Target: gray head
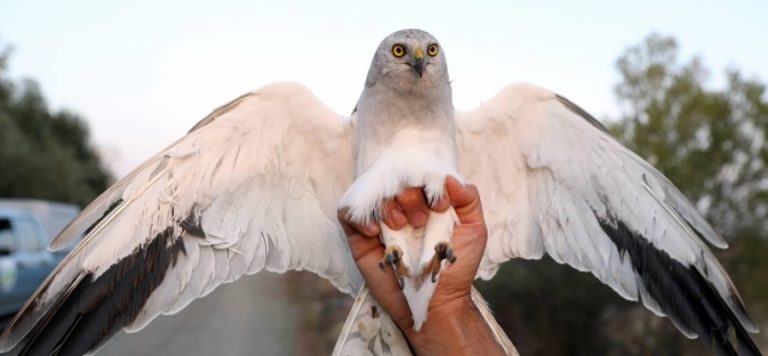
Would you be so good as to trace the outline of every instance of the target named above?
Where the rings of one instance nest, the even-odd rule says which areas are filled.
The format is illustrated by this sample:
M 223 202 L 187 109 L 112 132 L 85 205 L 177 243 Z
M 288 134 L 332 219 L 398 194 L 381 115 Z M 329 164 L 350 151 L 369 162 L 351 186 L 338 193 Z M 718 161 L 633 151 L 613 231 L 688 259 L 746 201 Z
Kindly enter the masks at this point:
M 415 94 L 428 94 L 436 89 L 449 88 L 449 80 L 444 52 L 437 40 L 430 34 L 424 31 L 416 29 L 406 29 L 390 34 L 379 45 L 373 59 L 366 82 L 366 86 L 383 85 L 402 93 Z

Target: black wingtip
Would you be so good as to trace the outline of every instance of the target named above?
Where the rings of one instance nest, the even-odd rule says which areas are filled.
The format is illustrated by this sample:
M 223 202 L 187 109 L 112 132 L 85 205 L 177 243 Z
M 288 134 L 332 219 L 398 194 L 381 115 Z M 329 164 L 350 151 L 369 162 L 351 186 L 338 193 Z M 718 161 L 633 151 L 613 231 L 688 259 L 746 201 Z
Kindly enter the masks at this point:
M 677 326 L 695 332 L 703 342 L 719 355 L 762 355 L 743 324 L 709 281 L 694 267 L 684 265 L 653 245 L 638 233 L 633 231 L 620 220 L 611 218 L 602 218 L 596 216 L 602 229 L 616 246 L 624 258 L 629 258 L 635 271 L 639 275 L 646 290 L 657 301 L 663 312 L 669 316 Z M 739 350 L 733 346 L 734 340 Z
M 73 281 L 68 293 L 62 296 L 37 323 L 21 342 L 19 355 L 82 355 L 95 350 L 118 331 L 133 322 L 153 292 L 163 281 L 169 268 L 175 266 L 179 253 L 185 253 L 183 241 L 174 233 L 174 228 L 169 227 L 156 235 L 151 241 L 115 263 L 99 276 L 89 273 Z

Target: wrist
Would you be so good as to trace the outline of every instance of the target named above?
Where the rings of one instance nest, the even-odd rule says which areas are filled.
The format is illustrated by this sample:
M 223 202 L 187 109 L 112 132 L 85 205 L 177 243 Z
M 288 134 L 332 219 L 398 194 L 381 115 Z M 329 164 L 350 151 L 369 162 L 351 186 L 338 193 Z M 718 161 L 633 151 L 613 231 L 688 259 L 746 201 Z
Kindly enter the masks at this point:
M 422 327 L 420 331 L 414 331 L 412 327 L 407 329 L 405 334 L 417 355 L 441 354 L 445 355 L 448 348 L 454 349 L 463 343 L 462 332 L 460 326 L 460 320 L 469 316 L 467 311 L 474 307 L 469 299 L 463 298 L 430 309 L 427 315 L 427 319 Z M 451 345 L 444 344 L 441 340 L 451 340 Z
M 483 319 L 470 297 L 465 297 L 450 301 L 430 309 L 427 320 L 420 331 L 416 331 L 411 328 L 406 329 L 405 334 L 417 355 L 460 355 L 475 354 L 482 350 L 487 351 L 498 347 Z M 483 352 L 482 354 L 490 355 L 494 352 Z
M 407 330 L 406 334 L 411 334 L 415 338 L 422 337 L 433 331 L 437 331 L 454 324 L 458 320 L 466 316 L 474 307 L 471 297 L 467 296 L 440 303 L 436 306 L 431 306 L 428 310 L 427 318 L 420 331 L 413 330 L 412 324 Z

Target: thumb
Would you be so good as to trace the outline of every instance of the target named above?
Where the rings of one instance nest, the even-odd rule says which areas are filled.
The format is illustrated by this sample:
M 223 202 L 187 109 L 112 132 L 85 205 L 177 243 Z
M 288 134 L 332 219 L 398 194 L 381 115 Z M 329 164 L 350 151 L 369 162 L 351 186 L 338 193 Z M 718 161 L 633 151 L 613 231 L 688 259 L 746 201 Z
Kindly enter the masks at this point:
M 445 182 L 445 187 L 452 205 L 461 223 L 465 224 L 478 223 L 483 223 L 483 218 L 482 207 L 480 201 L 479 193 L 477 189 L 474 185 L 463 185 L 459 180 L 452 176 L 447 176 Z

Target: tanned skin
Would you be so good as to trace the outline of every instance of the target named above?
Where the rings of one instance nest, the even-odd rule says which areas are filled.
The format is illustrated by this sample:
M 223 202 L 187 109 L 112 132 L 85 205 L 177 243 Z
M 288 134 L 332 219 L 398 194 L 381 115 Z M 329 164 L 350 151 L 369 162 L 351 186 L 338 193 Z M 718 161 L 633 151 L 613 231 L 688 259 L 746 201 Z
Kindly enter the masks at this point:
M 352 223 L 347 220 L 345 210 L 340 210 L 338 215 L 348 239 L 352 254 L 372 294 L 404 333 L 417 355 L 504 355 L 503 351 L 496 342 L 491 331 L 486 325 L 470 297 L 470 291 L 486 246 L 487 232 L 477 187 L 470 185 L 463 185 L 453 177 L 447 177 L 445 182 L 446 194 L 432 209 L 438 212 L 443 212 L 453 205 L 460 222 L 454 229 L 452 242 L 457 260 L 442 270 L 439 282 L 428 309 L 428 318 L 421 331 L 415 332 L 412 328 L 413 323 L 408 305 L 392 272 L 379 266 L 385 248 L 379 239 L 380 225 L 375 222 L 365 226 Z M 384 221 L 391 229 L 398 230 L 409 224 L 419 228 L 426 225 L 430 208 L 426 202 L 421 188 L 408 188 L 391 200 L 383 202 L 386 210 Z

